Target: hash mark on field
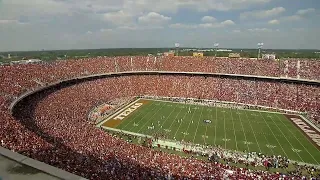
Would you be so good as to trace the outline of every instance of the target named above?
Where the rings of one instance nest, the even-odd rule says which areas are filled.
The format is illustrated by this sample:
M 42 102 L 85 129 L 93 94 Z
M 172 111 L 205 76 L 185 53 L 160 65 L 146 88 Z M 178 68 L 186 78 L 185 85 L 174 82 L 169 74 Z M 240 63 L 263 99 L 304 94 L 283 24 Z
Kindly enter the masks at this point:
M 185 136 L 190 134 L 187 132 L 180 132 Z
M 244 144 L 249 145 L 254 144 L 251 142 L 243 141 Z
M 266 147 L 270 148 L 271 149 L 276 148 L 276 146 L 267 144 Z
M 302 150 L 297 149 L 293 148 L 292 147 L 292 151 L 296 152 L 297 153 L 301 152 Z

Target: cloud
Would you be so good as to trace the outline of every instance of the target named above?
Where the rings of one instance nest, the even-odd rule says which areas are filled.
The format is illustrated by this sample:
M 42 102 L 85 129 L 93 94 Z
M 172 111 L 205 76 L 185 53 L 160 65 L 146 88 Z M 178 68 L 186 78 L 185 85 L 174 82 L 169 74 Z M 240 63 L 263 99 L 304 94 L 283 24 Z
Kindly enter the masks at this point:
M 112 32 L 114 30 L 110 29 L 106 29 L 102 28 L 101 27 L 100 32 Z
M 280 18 L 280 21 L 298 21 L 303 19 L 301 16 L 297 15 L 293 15 L 289 16 L 285 16 Z
M 193 29 L 197 28 L 197 25 L 191 24 L 184 24 L 180 23 L 176 23 L 174 24 L 170 24 L 169 26 L 170 28 L 181 29 Z
M 217 21 L 215 20 L 217 19 L 211 16 L 205 16 L 204 17 L 203 16 L 201 20 L 202 22 L 211 23 Z
M 178 23 L 169 25 L 170 28 L 183 29 L 187 29 L 204 28 L 217 28 L 229 26 L 236 24 L 231 20 L 227 20 L 222 22 L 208 23 L 192 24 L 186 24 Z
M 275 19 L 268 21 L 268 24 L 275 25 L 276 24 L 280 24 L 280 21 L 276 19 Z
M 93 32 L 91 31 L 87 31 L 86 34 L 93 34 Z
M 171 20 L 171 17 L 167 17 L 158 13 L 154 12 L 151 12 L 146 15 L 142 16 L 138 18 L 138 22 L 144 24 L 162 24 L 166 23 Z
M 272 29 L 264 28 L 255 28 L 251 29 L 251 28 L 247 30 L 250 32 L 272 32 L 273 30 Z
M 121 11 L 112 12 L 103 14 L 103 20 L 111 23 L 117 25 L 125 24 L 129 24 L 133 22 L 133 20 L 132 15 L 128 13 L 123 11 L 124 10 L 119 10 Z
M 220 25 L 225 26 L 234 25 L 235 23 L 231 20 L 227 20 L 220 23 L 222 24 Z
M 242 31 L 238 29 L 233 30 L 232 32 L 236 33 L 240 33 Z
M 300 15 L 304 15 L 309 14 L 314 12 L 316 10 L 313 8 L 310 8 L 306 9 L 302 9 L 298 10 L 296 14 Z
M 266 4 L 272 0 L 240 0 L 242 1 L 236 0 L 178 0 L 174 1 L 170 0 L 134 0 L 136 1 L 128 0 L 124 0 L 124 7 L 132 9 L 135 9 L 140 12 L 143 11 L 166 12 L 176 12 L 180 9 L 189 9 L 193 11 L 200 11 L 204 12 L 212 10 L 223 11 L 227 11 L 239 9 L 245 9 L 253 6 Z
M 244 12 L 240 14 L 240 19 L 244 20 L 245 19 L 263 19 L 277 16 L 284 12 L 286 9 L 282 7 L 276 7 L 269 10 L 259 10 Z
M 18 21 L 16 20 L 0 20 L 0 24 L 7 24 L 18 23 Z

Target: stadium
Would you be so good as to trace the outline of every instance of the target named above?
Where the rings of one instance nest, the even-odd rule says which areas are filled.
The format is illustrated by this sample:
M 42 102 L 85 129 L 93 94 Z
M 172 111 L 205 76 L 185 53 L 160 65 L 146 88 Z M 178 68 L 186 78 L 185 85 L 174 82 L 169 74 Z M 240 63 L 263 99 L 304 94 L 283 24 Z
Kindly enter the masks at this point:
M 266 179 L 319 178 L 320 152 L 320 62 L 303 59 L 269 60 L 244 58 L 192 57 L 181 56 L 175 57 L 123 56 L 121 57 L 102 57 L 26 64 L 4 65 L 0 66 L 0 111 L 1 129 L 0 134 L 1 146 L 15 152 L 87 179 Z

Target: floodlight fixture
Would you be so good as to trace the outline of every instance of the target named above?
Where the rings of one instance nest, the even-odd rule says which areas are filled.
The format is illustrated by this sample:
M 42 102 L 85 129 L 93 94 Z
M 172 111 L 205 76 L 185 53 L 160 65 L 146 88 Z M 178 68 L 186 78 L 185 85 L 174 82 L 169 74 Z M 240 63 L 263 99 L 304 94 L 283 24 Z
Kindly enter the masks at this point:
M 179 56 L 179 50 L 180 44 L 179 43 L 175 43 L 176 53 L 177 56 Z
M 214 43 L 215 53 L 215 59 L 217 55 L 217 49 L 219 45 L 219 43 Z
M 263 48 L 264 43 L 261 42 L 257 44 L 258 48 L 258 55 L 257 59 L 261 58 L 260 57 L 261 51 L 262 46 Z

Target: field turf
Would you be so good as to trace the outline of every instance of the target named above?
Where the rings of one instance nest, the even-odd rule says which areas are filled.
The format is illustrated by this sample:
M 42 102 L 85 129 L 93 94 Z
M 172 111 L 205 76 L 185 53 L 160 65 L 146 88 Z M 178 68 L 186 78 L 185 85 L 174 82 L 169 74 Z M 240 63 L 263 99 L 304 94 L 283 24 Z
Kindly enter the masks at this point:
M 150 135 L 159 134 L 165 134 L 168 139 L 182 140 L 196 144 L 206 144 L 220 146 L 226 149 L 230 149 L 239 151 L 258 152 L 269 155 L 279 155 L 287 157 L 292 160 L 319 165 L 320 161 L 320 152 L 316 147 L 285 115 L 276 113 L 256 111 L 214 107 L 159 101 L 147 100 L 143 100 L 144 104 L 129 115 L 124 119 L 114 128 L 137 133 Z M 210 120 L 211 122 L 205 124 L 204 120 Z M 152 123 L 155 128 L 150 130 Z M 188 112 L 190 107 L 191 113 Z

